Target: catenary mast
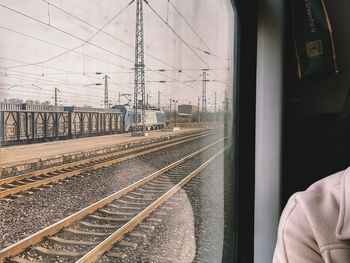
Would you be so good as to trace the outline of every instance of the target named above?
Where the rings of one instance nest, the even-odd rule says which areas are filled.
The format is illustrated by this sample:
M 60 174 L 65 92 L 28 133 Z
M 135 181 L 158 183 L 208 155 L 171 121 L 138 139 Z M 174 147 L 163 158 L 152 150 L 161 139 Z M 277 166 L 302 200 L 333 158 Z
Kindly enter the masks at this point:
M 145 68 L 144 61 L 144 43 L 143 20 L 143 9 L 142 5 L 144 0 L 137 0 L 136 7 L 136 20 L 135 43 L 135 63 L 134 67 L 135 71 L 134 88 L 134 124 L 136 128 L 139 124 L 138 115 L 138 110 L 141 110 L 141 117 L 142 131 L 145 132 L 145 81 L 144 66 Z

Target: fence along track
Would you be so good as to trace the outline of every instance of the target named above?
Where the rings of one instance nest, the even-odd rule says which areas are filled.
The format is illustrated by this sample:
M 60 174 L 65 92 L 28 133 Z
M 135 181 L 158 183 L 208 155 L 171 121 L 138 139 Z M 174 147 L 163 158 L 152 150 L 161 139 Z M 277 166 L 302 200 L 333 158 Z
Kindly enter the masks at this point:
M 60 221 L 16 243 L 0 251 L 0 262 L 8 258 L 16 255 L 25 249 L 33 245 L 37 244 L 45 238 L 53 235 L 57 233 L 61 230 L 69 227 L 86 217 L 96 212 L 101 212 L 101 208 L 103 208 L 115 201 L 118 201 L 127 194 L 137 189 L 141 189 L 147 183 L 154 179 L 159 178 L 160 182 L 165 180 L 160 177 L 167 172 L 183 164 L 187 161 L 197 156 L 212 147 L 225 140 L 225 138 L 222 138 L 195 152 L 181 159 L 144 178 L 119 191 L 115 193 Z M 188 180 L 183 180 L 173 188 L 166 194 L 161 196 L 161 200 L 158 200 L 150 205 L 145 204 L 147 208 L 142 211 L 140 215 L 133 217 L 121 230 L 117 230 L 108 240 L 112 239 L 114 243 L 121 238 L 119 237 L 127 232 L 124 231 L 129 231 L 144 218 L 145 218 L 147 213 L 151 213 L 151 211 L 160 205 L 179 189 L 181 186 L 206 167 L 209 163 L 209 161 L 197 168 L 197 172 L 193 172 L 188 176 Z M 101 254 L 100 245 L 93 250 L 98 249 L 98 254 Z M 102 243 L 102 247 L 106 250 L 106 243 Z M 83 255 L 74 255 L 78 257 Z M 96 220 L 100 220 L 95 216 Z M 115 221 L 119 221 L 118 219 L 114 219 Z M 87 257 L 91 258 L 91 254 Z M 90 261 L 82 261 L 86 263 Z M 19 262 L 26 262 L 24 261 L 16 261 Z M 158 189 L 156 186 L 154 189 Z M 107 220 L 111 220 L 109 217 Z M 94 254 L 97 252 L 91 252 Z M 17 258 L 13 258 L 14 261 Z
M 85 173 L 91 171 L 103 168 L 134 158 L 184 143 L 193 140 L 216 133 L 217 132 L 206 132 L 197 134 L 160 142 L 153 144 L 134 148 L 115 153 L 111 153 L 106 155 L 83 160 L 46 169 L 26 174 L 0 180 L 0 198 L 2 198 L 45 185 L 67 178 Z

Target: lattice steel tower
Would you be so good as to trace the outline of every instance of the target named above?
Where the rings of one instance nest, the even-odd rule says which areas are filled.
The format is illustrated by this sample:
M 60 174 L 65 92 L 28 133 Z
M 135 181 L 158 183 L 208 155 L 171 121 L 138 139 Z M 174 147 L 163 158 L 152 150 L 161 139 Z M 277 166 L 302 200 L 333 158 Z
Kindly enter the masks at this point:
M 104 108 L 108 109 L 109 107 L 108 89 L 108 78 L 109 78 L 106 74 L 104 77 L 105 82 L 104 95 Z
M 143 7 L 142 9 L 143 0 L 137 0 L 136 9 L 136 21 L 135 44 L 135 68 L 134 91 L 134 124 L 136 128 L 139 122 L 138 117 L 138 112 L 137 114 L 138 108 L 142 112 L 141 116 L 142 130 L 143 132 L 145 129 L 145 81 L 144 66 L 145 68 L 144 61 L 144 43 L 143 20 Z
M 203 78 L 202 82 L 203 80 L 202 95 L 202 110 L 204 117 L 203 119 L 206 118 L 207 106 L 207 102 L 206 104 L 207 99 L 206 92 L 207 73 L 205 72 L 203 72 Z

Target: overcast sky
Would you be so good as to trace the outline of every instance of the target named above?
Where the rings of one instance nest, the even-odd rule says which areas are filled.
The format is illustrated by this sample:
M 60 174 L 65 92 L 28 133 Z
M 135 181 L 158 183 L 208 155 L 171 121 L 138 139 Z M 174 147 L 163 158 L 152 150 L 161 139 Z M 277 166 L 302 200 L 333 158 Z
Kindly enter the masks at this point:
M 134 58 L 135 24 L 136 2 L 128 6 L 131 0 L 0 0 L 0 99 L 9 98 L 18 98 L 53 102 L 55 86 L 59 89 L 60 105 L 89 105 L 100 108 L 103 102 L 104 86 L 94 84 L 103 82 L 102 75 L 96 75 L 96 71 L 109 75 L 109 99 L 115 104 L 118 99 L 118 93 L 133 93 L 133 82 L 134 76 L 132 71 Z M 217 92 L 218 109 L 222 104 L 227 80 L 231 80 L 232 72 L 231 65 L 233 22 L 229 0 L 169 0 L 148 0 L 150 5 L 186 42 L 181 41 L 167 25 L 144 3 L 144 39 L 145 43 L 146 87 L 150 103 L 157 104 L 157 91 L 161 91 L 161 103 L 167 106 L 170 98 L 186 104 L 190 102 L 197 105 L 197 98 L 202 95 L 201 69 L 207 68 L 211 69 L 207 78 L 213 81 L 207 83 L 208 108 L 213 107 L 214 99 L 214 92 Z M 195 31 L 195 34 L 180 15 L 185 18 Z M 183 69 L 182 73 L 176 72 L 179 68 Z M 203 51 L 210 51 L 210 56 Z M 159 72 L 160 68 L 167 71 Z M 167 81 L 162 84 L 157 81 Z M 174 6 L 180 13 L 176 13 Z

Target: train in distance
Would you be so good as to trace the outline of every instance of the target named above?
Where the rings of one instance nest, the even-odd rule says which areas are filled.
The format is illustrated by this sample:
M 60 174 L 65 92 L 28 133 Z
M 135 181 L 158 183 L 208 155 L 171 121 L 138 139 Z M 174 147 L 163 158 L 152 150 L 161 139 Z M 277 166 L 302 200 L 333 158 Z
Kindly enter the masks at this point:
M 145 129 L 148 130 L 154 130 L 164 128 L 166 125 L 166 115 L 164 111 L 160 109 L 156 108 L 150 108 L 145 110 Z M 135 112 L 133 108 L 129 105 L 116 105 L 112 107 L 112 109 L 116 109 L 122 112 L 122 116 L 124 131 L 128 132 L 131 131 L 135 130 L 134 123 L 134 118 Z M 142 124 L 141 121 L 141 117 L 142 111 L 143 110 L 139 109 L 137 111 L 138 125 L 137 129 L 140 129 Z

